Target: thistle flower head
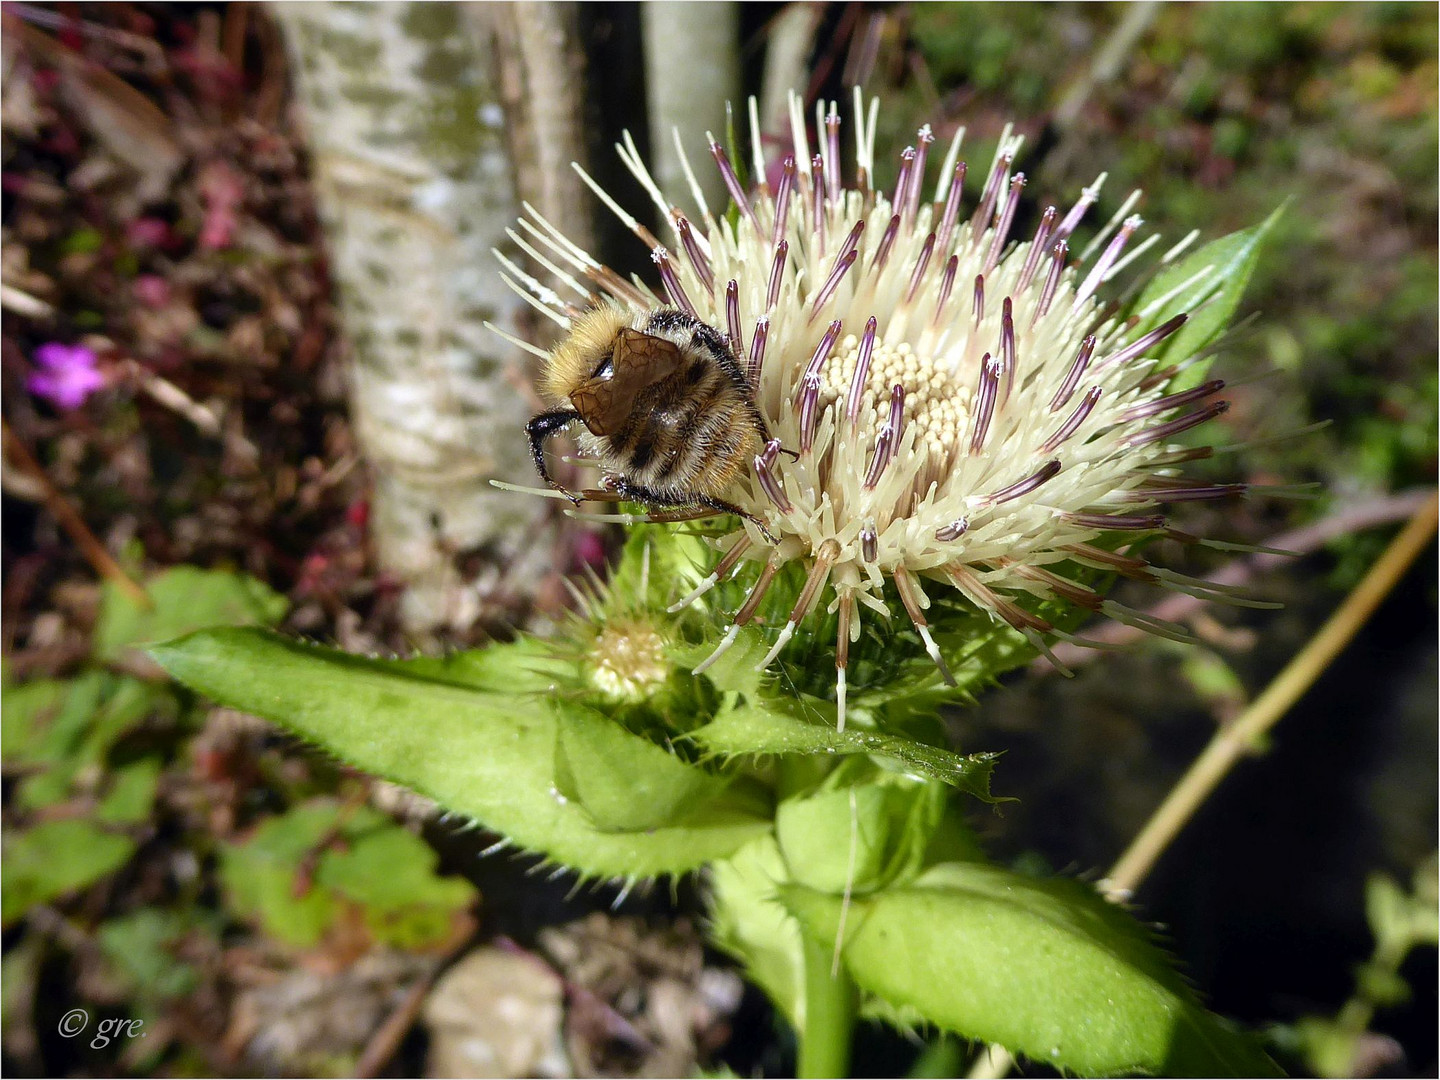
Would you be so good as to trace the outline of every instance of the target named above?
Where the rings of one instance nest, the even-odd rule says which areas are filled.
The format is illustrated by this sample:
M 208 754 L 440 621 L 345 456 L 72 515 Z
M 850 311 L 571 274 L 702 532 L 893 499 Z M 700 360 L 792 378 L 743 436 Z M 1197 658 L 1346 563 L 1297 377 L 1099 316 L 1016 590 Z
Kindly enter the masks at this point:
M 773 544 L 749 521 L 721 541 L 721 563 L 684 604 L 739 566 L 758 563 L 756 582 L 706 666 L 732 643 L 785 562 L 801 559 L 809 572 L 764 664 L 773 659 L 817 605 L 837 614 L 837 697 L 843 726 L 848 645 L 859 637 L 861 608 L 888 618 L 896 600 L 943 675 L 950 675 L 927 621 L 927 590 L 950 589 L 1043 648 L 1056 627 L 1034 612 L 1038 601 L 1076 605 L 1133 622 L 1142 618 L 1074 580 L 1085 566 L 1185 588 L 1198 585 L 1115 549 L 1126 541 L 1164 530 L 1163 502 L 1219 497 L 1237 489 L 1177 478 L 1173 466 L 1205 452 L 1176 449 L 1172 440 L 1226 408 L 1209 400 L 1220 382 L 1167 391 L 1175 367 L 1160 368 L 1157 349 L 1186 322 L 1186 312 L 1166 310 L 1175 296 L 1195 294 L 1193 279 L 1121 316 L 1100 298 L 1105 283 L 1159 240 L 1142 238 L 1133 195 L 1082 252 L 1071 251 L 1074 230 L 1097 200 L 1103 176 L 1068 206 L 1045 208 L 1029 236 L 1013 234 L 1027 179 L 1015 167 L 1022 140 L 1007 129 L 989 166 L 971 170 L 960 157 L 962 128 L 943 157 L 934 189 L 923 183 L 935 139 L 927 125 L 902 155 L 893 186 L 879 187 L 874 154 L 877 102 L 866 113 L 857 92 L 853 158 L 843 154 L 837 108 L 817 109 L 813 130 L 792 98 L 791 147 L 772 190 L 756 138 L 753 190 L 746 191 L 727 152 L 711 138 L 711 151 L 737 209 L 719 217 L 692 184 L 701 220 L 688 220 L 658 188 L 628 137 L 619 153 L 668 221 L 672 239 L 663 244 L 586 176 L 593 190 L 651 249 L 663 291 L 620 277 L 574 245 L 532 209 L 512 238 L 576 296 L 568 300 L 502 256 L 516 289 L 562 326 L 600 296 L 638 310 L 669 304 L 723 331 L 748 374 L 772 439 L 725 497 L 767 525 Z M 1193 234 L 1161 259 L 1173 260 Z

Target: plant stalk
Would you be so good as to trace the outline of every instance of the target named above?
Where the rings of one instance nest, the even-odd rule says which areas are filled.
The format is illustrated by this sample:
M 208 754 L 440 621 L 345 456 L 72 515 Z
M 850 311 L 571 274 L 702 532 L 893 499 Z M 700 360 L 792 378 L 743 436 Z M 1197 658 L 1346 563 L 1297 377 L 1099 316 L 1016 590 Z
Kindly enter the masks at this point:
M 797 1075 L 802 1080 L 848 1076 L 852 1035 L 858 1002 L 855 985 L 843 965 L 834 968 L 832 948 L 803 934 L 803 951 L 805 982 L 803 1029 L 800 1033 Z
M 1440 514 L 1440 494 L 1432 493 L 1383 553 L 1366 576 L 1304 648 L 1239 718 L 1219 731 L 1118 860 L 1102 884 L 1105 896 L 1114 902 L 1128 899 L 1152 868 L 1157 859 L 1239 758 L 1252 750 L 1257 740 L 1293 706 L 1358 632 L 1434 536 Z M 982 1049 L 968 1074 L 971 1080 L 997 1080 L 1008 1075 L 1015 1059 L 1005 1048 L 993 1045 Z
M 1319 631 L 1236 721 L 1221 728 L 1113 867 L 1103 886 L 1109 899 L 1126 899 L 1146 876 L 1158 858 L 1234 764 L 1256 746 L 1258 740 L 1298 701 L 1347 645 L 1428 544 L 1435 531 L 1440 497 L 1432 493 L 1363 579 Z

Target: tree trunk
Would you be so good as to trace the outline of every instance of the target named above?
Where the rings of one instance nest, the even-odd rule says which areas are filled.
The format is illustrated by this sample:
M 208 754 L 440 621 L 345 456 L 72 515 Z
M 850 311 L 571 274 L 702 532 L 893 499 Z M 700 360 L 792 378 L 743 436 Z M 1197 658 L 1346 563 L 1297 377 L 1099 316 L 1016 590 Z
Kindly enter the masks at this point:
M 646 95 L 650 116 L 651 170 L 662 191 L 692 217 L 697 213 L 675 144 L 674 129 L 678 129 L 684 148 L 712 211 L 719 216 L 729 200 L 718 170 L 713 167 L 705 138 L 708 129 L 722 145 L 726 144 L 726 102 L 736 110 L 735 125 L 738 138 L 744 140 L 746 102 L 740 99 L 739 28 L 738 4 L 725 0 L 697 3 L 674 0 L 648 0 L 641 6 L 645 51 Z M 741 141 L 744 167 L 749 168 L 749 142 Z
M 479 614 L 480 594 L 463 584 L 453 562 L 456 551 L 480 550 L 505 572 L 503 593 L 524 597 L 548 568 L 551 544 L 537 541 L 547 503 L 491 489 L 489 478 L 534 482 L 521 427 L 532 407 L 516 388 L 517 352 L 482 325 L 487 319 L 514 332 L 524 305 L 502 285 L 490 248 L 506 244 L 504 229 L 515 220 L 516 205 L 489 42 L 455 4 L 389 2 L 372 4 L 288 3 L 277 5 L 305 108 L 315 180 L 347 334 L 353 351 L 350 392 L 356 436 L 376 475 L 372 527 L 382 568 L 406 584 L 401 618 L 412 631 L 465 627 Z

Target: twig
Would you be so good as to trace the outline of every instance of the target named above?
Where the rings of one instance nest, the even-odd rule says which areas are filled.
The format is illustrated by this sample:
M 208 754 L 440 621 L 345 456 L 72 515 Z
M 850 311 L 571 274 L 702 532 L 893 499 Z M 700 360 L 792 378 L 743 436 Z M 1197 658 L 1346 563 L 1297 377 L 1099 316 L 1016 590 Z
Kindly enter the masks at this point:
M 1219 731 L 1100 883 L 1106 899 L 1118 902 L 1128 899 L 1148 874 L 1157 859 L 1233 765 L 1254 748 L 1256 741 L 1286 713 L 1346 646 L 1429 543 L 1436 530 L 1440 498 L 1433 490 L 1413 513 L 1409 522 L 1323 627 L 1240 717 Z M 998 1080 L 1008 1074 L 1015 1060 L 1005 1048 L 991 1045 L 981 1051 L 968 1075 L 973 1080 Z
M 1308 689 L 1358 632 L 1429 542 L 1436 528 L 1440 497 L 1433 491 L 1367 574 L 1326 623 L 1265 690 L 1233 723 L 1223 726 L 1122 855 L 1101 885 L 1110 900 L 1126 899 L 1143 880 L 1159 856 L 1238 759 L 1252 751 L 1260 737 L 1275 724 Z
M 442 965 L 437 963 L 429 974 L 422 977 L 409 989 L 400 1003 L 386 1018 L 376 1030 L 366 1045 L 357 1062 L 354 1075 L 360 1079 L 379 1076 L 417 1019 L 428 993 Z
M 1310 525 L 1270 538 L 1265 545 L 1301 555 L 1311 553 L 1336 538 L 1410 517 L 1431 496 L 1427 489 L 1415 489 L 1352 505 Z M 1205 579 L 1212 583 L 1231 586 L 1240 585 L 1282 564 L 1291 556 L 1263 552 L 1233 561 Z M 1191 595 L 1176 593 L 1146 610 L 1148 616 L 1174 622 L 1189 617 L 1210 602 Z M 1147 632 L 1125 624 L 1105 622 L 1086 630 L 1086 639 L 1119 646 L 1147 637 Z M 1064 666 L 1073 668 L 1094 661 L 1100 654 L 1096 650 L 1060 641 L 1051 650 Z M 1030 669 L 1036 675 L 1056 670 L 1047 658 L 1041 657 L 1033 662 Z
M 37 484 L 46 507 L 75 543 L 91 566 L 103 577 L 111 581 L 139 606 L 148 610 L 154 605 L 142 587 L 129 577 L 94 535 L 68 500 L 56 489 L 43 468 L 33 457 L 7 423 L 3 425 L 3 442 L 5 454 L 19 470 Z
M 0 306 L 23 316 L 39 319 L 50 319 L 54 314 L 54 309 L 51 304 L 19 289 L 12 286 L 0 283 Z
M 1128 6 L 1123 17 L 1096 55 L 1084 76 L 1064 95 L 1054 114 L 1055 123 L 1061 130 L 1069 132 L 1096 87 L 1114 80 L 1120 73 L 1131 50 L 1147 30 L 1158 12 L 1160 5 L 1156 0 L 1146 0 Z

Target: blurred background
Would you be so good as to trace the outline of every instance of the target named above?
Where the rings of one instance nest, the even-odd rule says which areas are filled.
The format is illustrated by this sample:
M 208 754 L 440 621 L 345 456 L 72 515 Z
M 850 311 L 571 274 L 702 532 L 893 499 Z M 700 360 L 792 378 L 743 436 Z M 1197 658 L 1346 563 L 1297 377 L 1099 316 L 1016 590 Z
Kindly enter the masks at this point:
M 1187 505 L 1177 524 L 1192 533 L 1301 552 L 1280 560 L 1202 549 L 1163 552 L 1190 573 L 1228 573 L 1283 610 L 1196 610 L 1197 648 L 1152 641 L 1085 665 L 1071 681 L 1037 667 L 951 719 L 965 750 L 1005 750 L 995 788 L 1020 800 L 974 816 L 994 855 L 1008 863 L 1093 875 L 1111 862 L 1212 733 L 1259 693 L 1326 618 L 1436 484 L 1437 8 L 1432 4 L 42 4 L 3 3 L 3 828 L 3 1051 L 6 1070 L 33 1075 L 690 1075 L 701 1069 L 781 1076 L 794 1066 L 791 1036 L 727 962 L 702 947 L 700 882 L 625 897 L 540 875 L 418 800 L 169 685 L 133 645 L 216 623 L 259 624 L 366 654 L 462 648 L 552 625 L 571 602 L 561 580 L 587 566 L 602 573 L 619 534 L 559 516 L 553 502 L 495 492 L 490 478 L 530 482 L 521 425 L 535 406 L 529 359 L 482 326 L 487 320 L 544 346 L 547 326 L 500 284 L 494 257 L 524 200 L 617 270 L 649 273 L 648 251 L 578 184 L 575 159 L 642 221 L 654 210 L 611 149 L 627 129 L 668 190 L 678 193 L 672 126 L 701 165 L 705 130 L 726 130 L 725 103 L 755 95 L 766 151 L 779 154 L 785 91 L 849 104 L 853 85 L 881 98 L 879 162 L 893 162 L 925 121 L 944 139 L 964 124 L 968 159 L 987 161 L 1007 121 L 1026 134 L 1027 215 L 1108 173 L 1096 225 L 1141 186 L 1140 213 L 1168 236 L 1217 236 L 1258 222 L 1288 199 L 1215 370 L 1237 384 L 1215 440 L 1245 446 L 1206 465 L 1216 479 L 1310 486 L 1304 497 Z M 1266 1034 L 1288 1068 L 1309 1075 L 1434 1075 L 1436 952 L 1394 928 L 1405 902 L 1434 911 L 1436 824 L 1436 571 L 1433 545 L 1358 638 L 1168 851 L 1136 900 L 1216 1010 Z M 958 1075 L 963 1047 L 866 1026 L 855 1058 L 858 1075 Z

